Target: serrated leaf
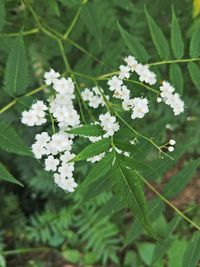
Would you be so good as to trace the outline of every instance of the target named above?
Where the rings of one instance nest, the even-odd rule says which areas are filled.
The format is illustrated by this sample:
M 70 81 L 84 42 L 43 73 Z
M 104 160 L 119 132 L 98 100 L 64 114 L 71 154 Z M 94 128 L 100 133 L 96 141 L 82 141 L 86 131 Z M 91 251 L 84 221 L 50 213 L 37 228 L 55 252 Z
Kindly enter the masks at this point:
M 178 195 L 187 185 L 194 176 L 198 167 L 200 166 L 200 160 L 198 159 L 196 160 L 192 160 L 185 165 L 177 174 L 170 178 L 169 182 L 164 186 L 163 193 L 166 198 L 172 198 Z
M 1 32 L 3 27 L 5 23 L 5 5 L 4 0 L 1 0 L 0 3 L 0 32 Z
M 145 63 L 148 61 L 149 57 L 145 49 L 140 43 L 137 39 L 128 32 L 117 22 L 118 27 L 121 35 L 126 45 L 130 51 L 133 56 L 134 56 L 142 62 Z
M 1 162 L 0 163 L 0 180 L 2 180 L 17 184 L 23 186 L 19 181 L 12 176 Z
M 6 123 L 2 122 L 0 122 L 0 149 L 13 153 L 26 156 L 32 156 L 32 154 L 29 149 L 25 144 L 21 137 L 18 135 L 14 128 Z
M 178 59 L 182 58 L 184 54 L 184 43 L 182 38 L 182 34 L 181 31 L 180 26 L 175 13 L 174 8 L 172 8 L 172 15 L 171 32 L 171 44 L 174 56 Z
M 110 146 L 110 138 L 105 138 L 101 140 L 91 144 L 86 147 L 77 155 L 71 160 L 69 161 L 72 162 L 79 161 L 92 157 L 108 150 Z
M 23 37 L 20 33 L 19 35 L 15 40 L 11 49 L 8 59 L 5 71 L 5 76 L 4 80 L 5 90 L 10 96 L 17 96 L 22 95 L 25 91 L 28 85 L 28 68 L 26 55 L 25 48 L 23 40 Z
M 176 90 L 176 92 L 177 92 L 181 95 L 183 92 L 183 75 L 181 69 L 178 64 L 171 64 L 170 67 L 170 80 L 174 86 Z
M 94 3 L 87 3 L 87 4 L 83 6 L 81 13 L 81 17 L 85 25 L 90 32 L 94 37 L 99 47 L 100 49 L 101 47 L 101 41 L 102 43 L 101 33 L 98 22 L 97 21 L 97 15 L 96 8 L 94 5 Z
M 103 131 L 102 127 L 99 125 L 83 125 L 83 126 L 69 130 L 68 129 L 67 133 L 72 134 L 83 136 L 99 136 L 103 135 L 104 132 Z
M 188 246 L 187 247 L 183 258 L 182 267 L 192 267 L 197 266 L 197 264 L 200 259 L 200 233 L 199 231 L 194 233 L 192 238 L 189 242 Z
M 169 56 L 169 46 L 167 40 L 159 26 L 156 23 L 149 14 L 146 8 L 145 7 L 145 12 L 149 28 L 153 42 L 156 48 L 159 55 L 162 59 L 167 59 Z
M 134 170 L 129 170 L 131 169 L 127 168 L 126 163 L 120 160 L 118 154 L 111 170 L 111 179 L 114 191 L 116 193 L 126 206 L 130 208 L 136 217 L 144 227 L 149 234 L 155 238 L 147 215 L 147 210 L 145 198 L 143 190 L 143 186 L 140 178 Z
M 191 38 L 190 47 L 189 53 L 191 58 L 195 58 L 200 56 L 200 27 L 197 27 L 193 33 Z
M 200 69 L 198 65 L 195 63 L 192 62 L 188 63 L 188 68 L 190 75 L 191 78 L 194 84 L 200 92 L 200 78 L 199 80 L 200 74 Z

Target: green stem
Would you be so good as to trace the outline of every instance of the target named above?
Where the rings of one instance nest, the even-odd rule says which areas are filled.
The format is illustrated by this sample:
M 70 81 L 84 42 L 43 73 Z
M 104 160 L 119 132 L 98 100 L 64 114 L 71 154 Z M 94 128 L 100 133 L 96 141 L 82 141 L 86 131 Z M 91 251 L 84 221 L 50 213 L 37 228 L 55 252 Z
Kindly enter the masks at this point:
M 191 59 L 185 59 L 169 60 L 156 62 L 150 63 L 149 62 L 148 66 L 153 66 L 167 64 L 182 63 L 192 62 L 196 61 L 200 61 L 200 58 L 195 58 Z
M 137 172 L 136 172 L 138 175 L 151 190 L 161 199 L 169 206 L 177 212 L 181 217 L 187 221 L 197 229 L 200 230 L 200 226 L 199 226 L 191 220 L 185 215 L 176 207 L 168 200 L 155 189 L 150 183 Z
M 125 80 L 131 83 L 137 84 L 147 89 L 148 90 L 149 90 L 157 94 L 159 94 L 159 91 L 156 90 L 151 87 L 146 85 L 141 82 L 140 82 L 133 80 L 127 79 Z
M 35 28 L 27 31 L 23 31 L 22 34 L 23 35 L 29 35 L 34 34 L 39 32 L 39 28 Z M 20 34 L 18 33 L 4 33 L 0 34 L 0 36 L 7 36 L 12 37 L 17 36 Z
M 41 247 L 39 248 L 22 248 L 14 250 L 10 250 L 1 252 L 1 253 L 3 256 L 7 256 L 19 254 L 34 253 L 32 252 L 48 251 L 52 249 L 50 248 L 45 247 Z

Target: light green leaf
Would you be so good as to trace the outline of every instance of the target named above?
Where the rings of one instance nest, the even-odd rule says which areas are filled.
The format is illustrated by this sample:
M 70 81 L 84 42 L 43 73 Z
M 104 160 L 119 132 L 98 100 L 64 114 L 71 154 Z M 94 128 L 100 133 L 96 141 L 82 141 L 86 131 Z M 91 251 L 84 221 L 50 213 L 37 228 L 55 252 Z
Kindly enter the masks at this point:
M 97 11 L 95 5 L 94 7 L 94 3 L 87 3 L 87 4 L 83 6 L 81 13 L 81 17 L 85 25 L 96 40 L 96 41 L 98 45 L 100 49 L 102 41 L 100 28 L 97 19 Z
M 3 27 L 5 23 L 5 7 L 4 0 L 1 0 L 0 3 L 0 32 L 1 32 Z
M 159 26 L 158 26 L 149 14 L 146 8 L 145 7 L 145 12 L 149 28 L 153 42 L 156 48 L 159 55 L 162 59 L 167 59 L 169 56 L 169 46 L 167 40 Z
M 69 130 L 68 129 L 67 133 L 83 136 L 98 136 L 103 135 L 103 130 L 101 126 L 99 125 L 83 125 L 83 126 Z
M 166 198 L 172 198 L 178 195 L 186 186 L 194 176 L 198 167 L 199 165 L 200 167 L 200 160 L 198 159 L 196 160 L 192 160 L 185 165 L 177 174 L 170 178 L 169 182 L 164 186 L 163 193 L 164 194 Z
M 167 253 L 168 263 L 168 267 L 175 267 L 173 266 L 179 267 L 183 267 L 182 262 L 183 257 L 185 249 L 186 249 L 187 245 L 187 240 L 185 239 L 175 239 L 173 243 L 169 249 Z M 198 266 L 193 266 L 196 267 Z
M 142 182 L 140 178 L 134 170 L 132 170 L 126 166 L 126 162 L 121 161 L 119 155 L 117 155 L 113 166 L 111 170 L 111 179 L 113 187 L 113 188 L 115 192 L 123 202 L 124 204 L 130 208 L 136 217 L 144 227 L 148 233 L 152 236 L 154 236 L 147 214 L 147 210 L 145 198 L 143 190 L 143 187 Z
M 197 266 L 197 264 L 200 259 L 200 233 L 199 231 L 194 233 L 192 238 L 188 244 L 188 245 L 183 258 L 182 267 L 192 267 Z
M 198 65 L 195 63 L 191 62 L 189 63 L 188 64 L 188 69 L 192 80 L 194 84 L 200 92 L 200 69 Z
M 177 92 L 181 95 L 183 91 L 183 75 L 181 69 L 178 64 L 171 64 L 170 67 L 170 80 L 174 86 L 176 90 L 176 92 Z
M 91 144 L 86 147 L 77 155 L 71 160 L 69 161 L 72 162 L 79 161 L 92 157 L 108 150 L 110 146 L 110 138 L 105 138 L 101 140 Z
M 72 249 L 68 249 L 68 250 L 62 252 L 62 256 L 67 260 L 70 262 L 75 263 L 81 262 L 80 261 L 81 255 L 79 251 L 77 250 Z
M 4 80 L 5 90 L 9 95 L 14 96 L 18 96 L 24 93 L 27 87 L 28 83 L 28 68 L 26 55 L 25 48 L 23 40 L 23 37 L 20 33 L 19 35 L 15 40 L 11 49 L 8 59 L 5 71 L 5 78 Z
M 175 13 L 174 8 L 172 8 L 172 15 L 171 32 L 171 44 L 174 55 L 177 59 L 179 59 L 183 57 L 184 53 L 184 43 L 182 38 L 182 34 L 181 31 L 180 26 Z
M 2 180 L 17 184 L 23 186 L 20 182 L 11 175 L 1 162 L 0 163 L 0 180 Z
M 32 154 L 29 149 L 25 144 L 21 137 L 18 135 L 14 128 L 7 124 L 8 123 L 0 122 L 0 149 L 13 153 L 26 156 L 32 156 Z
M 168 227 L 165 239 L 164 240 L 163 244 L 161 244 L 157 243 L 155 247 L 152 259 L 152 263 L 155 263 L 160 260 L 167 251 L 172 244 L 173 243 L 173 239 L 171 237 L 173 232 L 177 226 L 180 221 L 180 216 L 176 215 L 178 216 L 174 217 L 168 225 Z
M 137 245 L 137 246 L 139 254 L 143 262 L 149 266 L 152 260 L 153 253 L 155 245 L 149 242 L 146 242 L 142 243 Z
M 117 24 L 121 35 L 125 43 L 133 56 L 134 56 L 142 62 L 145 63 L 148 61 L 149 57 L 145 49 L 140 43 L 137 38 L 136 38 L 125 30 L 119 23 L 118 21 Z
M 200 27 L 197 27 L 193 33 L 190 44 L 190 51 L 189 49 L 190 56 L 191 58 L 195 58 L 200 56 Z

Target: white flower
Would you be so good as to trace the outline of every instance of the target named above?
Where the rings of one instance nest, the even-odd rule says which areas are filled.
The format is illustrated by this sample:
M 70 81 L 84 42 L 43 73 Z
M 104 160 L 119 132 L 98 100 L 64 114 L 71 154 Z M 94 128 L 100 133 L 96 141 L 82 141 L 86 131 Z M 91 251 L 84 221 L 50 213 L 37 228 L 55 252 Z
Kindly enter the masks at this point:
M 106 112 L 108 113 L 102 114 L 99 116 L 100 124 L 105 132 L 104 137 L 114 136 L 114 132 L 115 132 L 119 130 L 119 125 L 117 121 L 116 123 L 116 118 L 115 116 L 111 116 L 109 112 Z
M 69 139 L 67 135 L 63 133 L 57 133 L 52 136 L 52 139 L 50 143 L 51 143 L 51 147 L 56 150 L 58 151 L 56 152 L 62 152 L 66 150 L 71 150 L 72 144 L 73 143 L 71 139 Z
M 60 158 L 63 163 L 66 163 L 74 157 L 76 156 L 69 151 L 65 151 L 63 155 L 62 154 Z
M 126 66 L 122 65 L 118 68 L 120 68 L 119 78 L 122 79 L 126 78 L 127 80 L 130 76 L 130 70 L 131 70 L 129 66 Z
M 41 101 L 36 101 L 31 107 L 32 109 L 38 111 L 36 112 L 40 112 L 48 110 L 48 108 L 44 103 L 44 102 L 40 100 Z
M 141 98 L 137 97 L 132 100 L 133 107 L 133 111 L 131 117 L 132 119 L 139 118 L 143 118 L 145 114 L 149 112 L 148 104 L 148 100 L 145 98 Z
M 125 155 L 123 156 L 130 157 L 130 152 L 125 151 L 123 154 Z
M 173 152 L 174 151 L 174 147 L 173 146 L 169 146 L 168 149 L 169 152 Z
M 35 110 L 30 109 L 32 110 L 27 111 L 23 111 L 22 113 L 22 117 L 21 122 L 24 124 L 29 125 L 27 126 L 41 125 L 45 123 L 46 121 L 45 117 L 44 119 L 45 114 L 42 110 L 42 112 L 39 112 Z
M 45 159 L 45 170 L 48 171 L 56 171 L 57 167 L 59 164 L 59 160 L 55 158 L 51 155 L 49 156 Z
M 157 103 L 161 103 L 162 102 L 162 98 L 159 97 L 156 99 Z
M 61 75 L 57 72 L 56 72 L 52 69 L 51 68 L 49 72 L 45 72 L 44 76 L 45 80 L 45 83 L 48 85 L 53 84 L 56 80 L 57 82 L 57 80 L 60 76 Z
M 69 164 L 65 163 L 63 164 L 58 168 L 58 172 L 59 172 L 61 177 L 64 178 L 72 178 L 74 169 L 74 164 L 68 163 Z
M 72 178 L 70 178 L 66 179 L 61 177 L 60 174 L 56 173 L 54 175 L 54 182 L 60 187 L 64 190 L 70 192 L 74 192 L 75 188 L 78 186 L 74 179 Z
M 170 145 L 172 146 L 176 144 L 176 141 L 172 139 L 170 139 L 169 142 Z
M 138 64 L 135 69 L 136 73 L 139 75 L 139 79 L 142 83 L 143 81 L 151 85 L 155 84 L 156 82 L 156 76 L 154 72 L 150 71 L 148 66 L 146 65 Z
M 100 136 L 88 136 L 88 139 L 93 143 L 98 141 L 102 139 L 102 137 Z
M 90 90 L 87 88 L 85 88 L 84 91 L 81 92 L 81 95 L 84 101 L 90 101 L 94 95 L 94 93 Z
M 45 147 L 40 144 L 42 143 L 37 142 L 33 144 L 32 147 L 32 151 L 35 157 L 35 158 L 39 159 L 43 158 L 41 157 L 46 154 L 46 149 Z
M 138 63 L 136 59 L 135 58 L 135 57 L 129 55 L 129 56 L 124 59 L 127 64 L 131 69 L 133 71 L 134 71 Z
M 87 161 L 93 163 L 100 161 L 105 155 L 105 152 L 104 152 L 102 153 L 101 153 L 92 157 L 88 158 Z
M 43 132 L 41 133 L 36 135 L 35 138 L 37 141 L 38 142 L 42 144 L 46 144 L 49 140 L 50 142 L 50 137 L 48 133 L 47 132 Z
M 121 89 L 122 84 L 123 84 L 122 80 L 117 77 L 118 76 L 114 76 L 108 81 L 109 89 L 112 91 Z
M 55 81 L 53 87 L 58 93 L 62 95 L 66 94 L 70 96 L 72 98 L 74 98 L 73 94 L 74 90 L 74 84 L 71 78 L 65 79 L 67 78 L 62 78 L 60 79 Z

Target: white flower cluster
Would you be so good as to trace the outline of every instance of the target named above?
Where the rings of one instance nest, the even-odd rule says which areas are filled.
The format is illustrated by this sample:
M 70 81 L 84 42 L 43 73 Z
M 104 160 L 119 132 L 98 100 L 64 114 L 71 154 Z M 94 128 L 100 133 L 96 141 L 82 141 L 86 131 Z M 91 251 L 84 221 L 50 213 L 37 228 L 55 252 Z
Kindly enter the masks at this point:
M 184 112 L 184 103 L 181 99 L 178 93 L 174 93 L 175 89 L 169 82 L 165 81 L 163 81 L 161 86 L 160 87 L 161 92 L 160 95 L 165 103 L 171 107 L 173 109 L 174 115 L 178 115 Z M 160 100 L 158 97 L 157 101 L 160 102 Z
M 105 103 L 103 98 L 100 92 L 99 91 L 98 87 L 94 86 L 96 87 L 91 88 L 93 89 L 91 90 L 87 88 L 83 89 L 85 90 L 81 92 L 82 99 L 85 101 L 88 101 L 88 105 L 91 107 L 96 109 L 97 108 L 101 105 L 101 106 L 105 106 Z M 110 99 L 108 98 L 110 97 L 106 96 L 107 99 Z
M 105 156 L 105 152 L 104 152 L 102 153 L 101 153 L 92 157 L 87 159 L 88 162 L 94 163 L 99 161 Z
M 64 78 L 59 78 L 60 74 L 52 69 L 44 74 L 44 76 L 46 85 L 51 85 L 56 92 L 53 98 L 50 99 L 49 108 L 42 101 L 38 101 L 32 105 L 30 110 L 22 112 L 22 122 L 28 126 L 41 125 L 47 121 L 45 117 L 45 111 L 49 109 L 49 111 L 53 119 L 58 123 L 59 131 L 51 136 L 49 136 L 47 132 L 43 132 L 35 136 L 36 142 L 32 146 L 32 150 L 36 158 L 40 159 L 45 155 L 45 170 L 54 172 L 54 180 L 57 185 L 66 191 L 73 192 L 77 186 L 77 185 L 73 177 L 74 163 L 69 163 L 67 162 L 75 156 L 71 152 L 73 142 L 72 140 L 73 136 L 63 132 L 67 129 L 78 126 L 80 123 L 80 119 L 79 115 L 75 109 L 73 103 L 73 99 L 75 98 L 74 89 L 74 84 L 71 78 L 66 79 Z
M 45 117 L 46 117 L 46 112 L 44 111 L 48 110 L 48 108 L 44 103 L 43 101 L 36 101 L 31 107 L 29 111 L 23 111 L 22 114 L 22 120 L 21 118 L 22 123 L 27 125 L 30 126 L 38 126 L 43 124 L 47 121 Z
M 114 116 L 110 116 L 112 115 L 108 112 L 104 114 L 102 114 L 99 116 L 100 124 L 103 129 L 105 132 L 106 133 L 102 136 L 105 137 L 113 136 L 115 132 L 119 130 L 119 124 L 116 120 L 116 117 Z

